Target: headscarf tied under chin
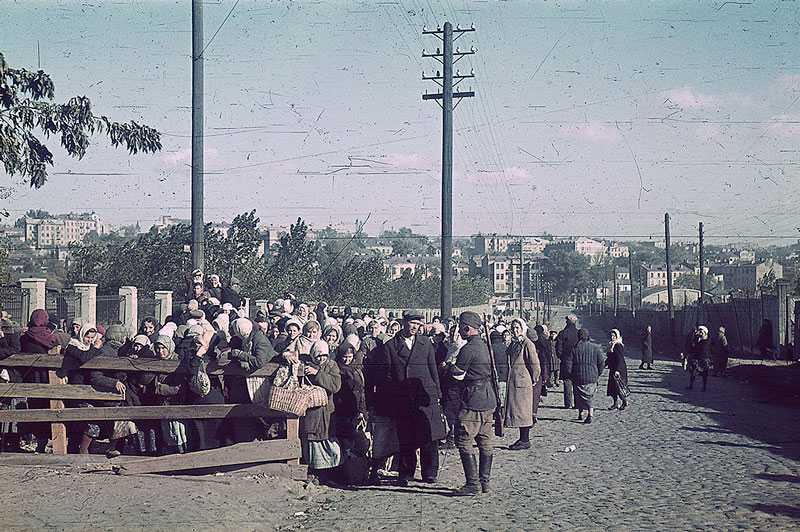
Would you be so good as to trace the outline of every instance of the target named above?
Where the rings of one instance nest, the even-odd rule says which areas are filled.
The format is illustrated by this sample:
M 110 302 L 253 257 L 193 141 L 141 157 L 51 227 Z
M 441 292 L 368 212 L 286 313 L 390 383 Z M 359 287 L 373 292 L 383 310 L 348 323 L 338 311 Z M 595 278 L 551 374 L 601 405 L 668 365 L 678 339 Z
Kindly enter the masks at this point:
M 616 340 L 612 339 L 609 344 L 612 347 L 617 344 L 624 345 L 620 331 L 617 329 L 613 329 L 609 332 L 614 333 L 615 333 L 616 337 Z
M 88 351 L 92 346 L 83 342 L 86 335 L 90 332 L 96 332 L 96 328 L 95 325 L 88 322 L 82 322 L 78 337 L 70 340 L 69 344 L 77 348 L 82 351 Z
M 237 337 L 243 340 L 249 337 L 252 332 L 253 328 L 253 322 L 247 318 L 239 318 L 234 320 L 230 327 L 232 336 Z
M 171 337 L 159 335 L 154 345 L 155 346 L 161 345 L 167 348 L 168 354 L 164 359 L 169 360 L 173 360 L 178 358 L 175 352 L 175 344 Z M 159 356 L 158 351 L 155 355 Z

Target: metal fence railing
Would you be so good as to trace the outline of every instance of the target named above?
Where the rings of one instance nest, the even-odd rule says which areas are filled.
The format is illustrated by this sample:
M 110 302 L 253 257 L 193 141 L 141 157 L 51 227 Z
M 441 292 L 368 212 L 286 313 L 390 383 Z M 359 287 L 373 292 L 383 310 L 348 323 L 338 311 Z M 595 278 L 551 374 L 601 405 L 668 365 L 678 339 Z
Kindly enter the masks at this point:
M 155 317 L 157 309 L 158 309 L 159 303 L 155 298 L 151 297 L 140 297 L 137 302 L 138 308 L 137 313 L 140 321 L 146 317 Z
M 25 309 L 24 301 L 27 296 L 26 291 L 16 285 L 9 285 L 5 286 L 0 286 L 0 309 L 9 313 L 11 317 L 11 319 L 21 324 L 26 324 L 29 316 L 22 316 L 24 307 Z
M 107 326 L 111 324 L 120 322 L 120 307 L 121 297 L 117 294 L 98 294 L 96 302 L 96 320 L 98 324 L 103 324 Z
M 64 321 L 68 324 L 77 317 L 81 315 L 80 299 L 74 291 L 69 288 L 64 290 L 47 290 L 45 298 L 45 307 L 51 320 L 58 322 Z

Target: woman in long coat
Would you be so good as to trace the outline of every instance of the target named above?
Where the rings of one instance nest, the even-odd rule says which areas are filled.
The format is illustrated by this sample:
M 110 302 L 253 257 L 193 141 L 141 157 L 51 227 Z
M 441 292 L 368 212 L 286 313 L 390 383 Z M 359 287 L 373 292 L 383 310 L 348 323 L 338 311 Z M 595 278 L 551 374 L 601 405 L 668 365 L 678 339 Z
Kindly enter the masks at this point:
M 642 336 L 641 355 L 641 363 L 638 369 L 652 369 L 653 359 L 653 348 L 652 329 L 650 325 L 648 325 L 645 330 Z
M 609 377 L 607 387 L 607 395 L 613 399 L 613 404 L 608 408 L 611 410 L 624 410 L 628 405 L 628 400 L 623 394 L 616 380 L 617 376 L 623 384 L 627 385 L 628 379 L 627 368 L 624 353 L 624 346 L 620 332 L 616 329 L 612 329 L 610 335 L 610 340 L 607 353 L 606 366 L 609 370 Z M 621 405 L 616 404 L 621 400 Z
M 541 368 L 535 345 L 526 334 L 526 325 L 521 319 L 515 318 L 511 323 L 510 329 L 514 338 L 507 350 L 508 362 L 508 376 L 506 396 L 505 426 L 513 428 L 518 426 L 520 433 L 518 441 L 509 446 L 509 450 L 521 450 L 530 448 L 530 442 L 529 438 L 530 430 L 535 421 L 536 399 L 535 387 L 538 385 L 541 391 Z
M 318 483 L 319 470 L 332 468 L 339 465 L 338 460 L 335 464 L 329 452 L 331 448 L 329 440 L 330 434 L 331 417 L 335 410 L 334 394 L 340 391 L 342 382 L 340 371 L 337 363 L 329 358 L 329 349 L 327 343 L 322 340 L 317 340 L 312 344 L 309 355 L 300 355 L 300 360 L 305 375 L 312 384 L 322 387 L 326 391 L 328 398 L 327 405 L 309 408 L 300 420 L 299 434 L 301 439 L 304 460 L 308 466 L 308 480 L 313 483 Z

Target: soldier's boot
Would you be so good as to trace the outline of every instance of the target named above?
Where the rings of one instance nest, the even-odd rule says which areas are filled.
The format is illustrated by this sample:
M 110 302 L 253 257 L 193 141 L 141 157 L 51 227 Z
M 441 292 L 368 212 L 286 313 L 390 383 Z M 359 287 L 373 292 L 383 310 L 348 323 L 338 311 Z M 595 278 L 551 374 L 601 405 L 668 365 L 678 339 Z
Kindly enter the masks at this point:
M 466 480 L 465 485 L 455 491 L 457 496 L 475 496 L 479 494 L 480 490 L 479 485 L 478 466 L 476 456 L 472 453 L 460 451 L 460 456 Z
M 481 451 L 479 455 L 479 478 L 482 492 L 487 494 L 490 490 L 490 481 L 493 458 L 493 453 Z

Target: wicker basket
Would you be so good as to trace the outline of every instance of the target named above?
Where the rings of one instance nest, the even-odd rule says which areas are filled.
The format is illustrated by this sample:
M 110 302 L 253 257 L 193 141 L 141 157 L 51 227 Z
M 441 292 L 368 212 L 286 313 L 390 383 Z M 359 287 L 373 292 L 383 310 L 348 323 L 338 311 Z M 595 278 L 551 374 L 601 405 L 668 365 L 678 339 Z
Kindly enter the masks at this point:
M 268 406 L 273 410 L 279 411 L 300 416 L 304 416 L 308 408 L 324 406 L 328 405 L 328 400 L 327 393 L 324 388 L 305 383 L 297 387 L 293 388 L 285 388 L 273 386 L 270 387 L 268 399 Z

